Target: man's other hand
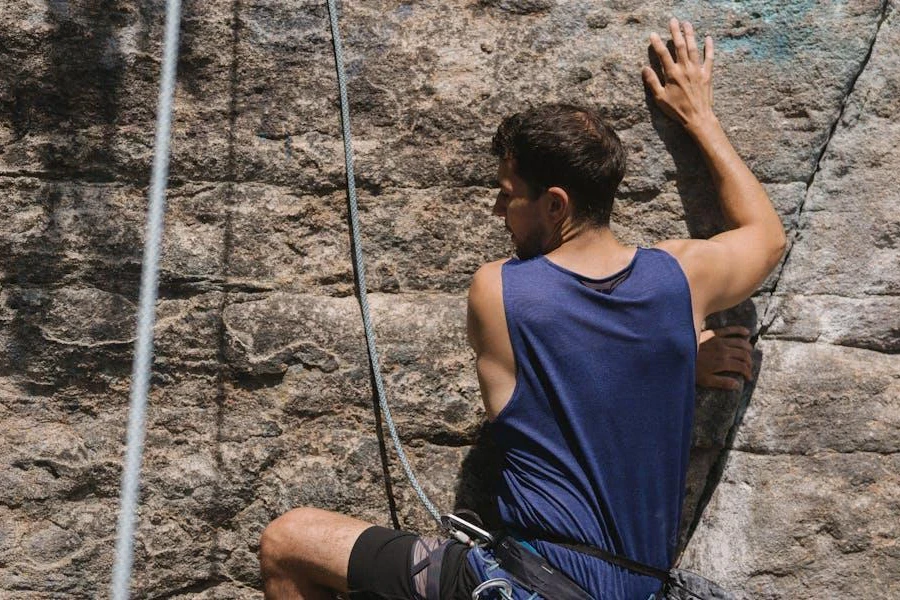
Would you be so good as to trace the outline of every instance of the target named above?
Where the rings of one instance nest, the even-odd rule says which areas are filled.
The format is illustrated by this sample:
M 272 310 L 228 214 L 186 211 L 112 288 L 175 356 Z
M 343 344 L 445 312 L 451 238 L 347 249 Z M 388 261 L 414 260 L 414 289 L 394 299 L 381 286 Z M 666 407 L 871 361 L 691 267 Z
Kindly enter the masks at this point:
M 644 67 L 642 73 L 645 83 L 649 87 L 656 102 L 664 113 L 689 128 L 699 126 L 705 121 L 713 119 L 712 73 L 714 52 L 712 38 L 707 35 L 704 45 L 704 56 L 702 60 L 692 25 L 686 21 L 680 24 L 674 17 L 669 24 L 673 44 L 675 48 L 675 61 L 658 33 L 653 33 L 650 37 L 651 45 L 662 66 L 663 82 L 651 67 Z
M 696 382 L 698 386 L 731 390 L 739 389 L 740 383 L 733 375 L 743 376 L 747 380 L 752 379 L 752 347 L 748 340 L 750 333 L 748 329 L 740 326 L 730 326 L 712 330 L 705 330 L 701 332 L 696 365 Z

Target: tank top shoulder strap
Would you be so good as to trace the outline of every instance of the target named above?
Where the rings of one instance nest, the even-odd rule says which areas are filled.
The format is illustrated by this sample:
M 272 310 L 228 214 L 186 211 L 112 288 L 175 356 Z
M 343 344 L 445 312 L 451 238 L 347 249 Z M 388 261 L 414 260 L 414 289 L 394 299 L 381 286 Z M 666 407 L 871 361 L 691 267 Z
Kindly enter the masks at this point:
M 523 260 L 516 258 L 512 258 L 502 265 L 501 273 L 503 302 L 508 331 L 510 336 L 514 352 L 521 348 L 522 342 L 522 333 L 519 326 L 520 320 L 520 306 L 529 307 L 540 312 L 542 303 L 538 302 L 535 293 L 536 289 L 546 289 L 548 283 L 545 278 L 549 275 L 543 270 L 537 258 Z

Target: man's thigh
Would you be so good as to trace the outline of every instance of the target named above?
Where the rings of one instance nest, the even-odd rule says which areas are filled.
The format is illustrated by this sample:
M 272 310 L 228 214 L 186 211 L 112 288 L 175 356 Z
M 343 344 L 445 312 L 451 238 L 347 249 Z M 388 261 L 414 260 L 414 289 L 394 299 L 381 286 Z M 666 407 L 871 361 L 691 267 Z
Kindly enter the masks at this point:
M 477 582 L 466 561 L 467 547 L 457 542 L 438 538 L 424 537 L 411 533 L 374 526 L 362 532 L 353 548 L 349 562 L 348 576 L 351 600 L 385 600 L 389 599 L 428 600 L 444 600 L 469 599 Z

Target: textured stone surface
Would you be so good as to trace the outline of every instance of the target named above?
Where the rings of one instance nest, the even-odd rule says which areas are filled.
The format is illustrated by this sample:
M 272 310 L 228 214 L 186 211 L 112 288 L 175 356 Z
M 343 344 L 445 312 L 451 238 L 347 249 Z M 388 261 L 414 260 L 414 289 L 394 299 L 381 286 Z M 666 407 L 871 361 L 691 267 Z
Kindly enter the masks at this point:
M 508 238 L 490 212 L 494 194 L 489 139 L 501 116 L 527 105 L 557 100 L 598 103 L 629 150 L 629 170 L 616 208 L 614 230 L 632 244 L 718 231 L 723 225 L 702 160 L 682 132 L 647 105 L 638 69 L 647 59 L 646 35 L 663 29 L 669 14 L 690 19 L 717 40 L 716 102 L 720 119 L 770 194 L 792 237 L 789 255 L 752 300 L 709 322 L 759 325 L 755 382 L 736 393 L 700 391 L 683 525 L 684 565 L 718 578 L 747 598 L 886 598 L 898 596 L 897 507 L 900 440 L 898 293 L 900 221 L 898 26 L 895 0 L 600 3 L 583 0 L 342 1 L 341 5 L 369 285 L 386 381 L 401 435 L 424 487 L 440 506 L 474 506 L 487 513 L 493 459 L 464 330 L 465 289 L 479 264 L 509 254 Z M 153 378 L 135 565 L 135 597 L 224 599 L 258 597 L 257 537 L 270 519 L 295 505 L 310 504 L 388 523 L 358 308 L 353 298 L 336 87 L 325 3 L 311 0 L 213 0 L 185 3 Z M 0 596 L 14 598 L 93 598 L 106 594 L 111 567 L 147 187 L 152 150 L 164 6 L 162 0 L 6 0 L 0 13 Z M 430 527 L 394 460 L 391 474 L 404 526 Z
M 900 440 L 900 385 L 896 356 L 867 350 L 851 349 L 823 343 L 767 342 L 761 343 L 762 367 L 760 379 L 735 441 L 735 448 L 766 454 L 807 454 L 821 451 L 895 453 Z M 797 364 L 810 365 L 804 377 L 797 377 L 795 371 Z
M 813 452 L 809 455 L 762 455 L 733 451 L 727 470 L 686 553 L 685 560 L 693 568 L 743 592 L 739 596 L 750 598 L 814 597 L 837 598 L 856 597 L 895 598 L 900 591 L 896 575 L 899 556 L 897 546 L 898 526 L 896 518 L 900 467 L 898 454 Z
M 900 374 L 897 287 L 900 259 L 897 249 L 898 211 L 897 176 L 900 159 L 895 142 L 900 134 L 895 118 L 898 98 L 888 91 L 897 86 L 897 46 L 900 36 L 895 3 L 887 3 L 870 56 L 847 98 L 797 217 L 798 227 L 784 270 L 778 275 L 771 300 L 766 303 L 759 381 L 734 439 L 729 461 L 686 551 L 683 563 L 718 577 L 751 598 L 842 598 L 853 596 L 890 599 L 900 594 L 896 522 L 900 440 Z

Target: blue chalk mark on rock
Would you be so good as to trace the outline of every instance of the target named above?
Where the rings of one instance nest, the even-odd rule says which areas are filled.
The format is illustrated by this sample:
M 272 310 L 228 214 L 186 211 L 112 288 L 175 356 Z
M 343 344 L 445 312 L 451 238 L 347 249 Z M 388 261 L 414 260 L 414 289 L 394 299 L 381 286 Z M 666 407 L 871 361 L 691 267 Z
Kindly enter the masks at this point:
M 715 28 L 707 27 L 712 31 L 719 31 L 715 34 L 715 45 L 717 50 L 727 53 L 738 53 L 758 61 L 786 62 L 792 60 L 816 43 L 816 35 L 822 31 L 816 25 L 815 12 L 817 7 L 821 10 L 816 0 L 793 0 L 789 2 L 778 0 L 708 0 L 686 2 L 681 8 L 689 20 L 691 14 L 708 14 L 711 6 L 715 12 Z M 831 4 L 831 10 L 842 10 L 845 2 L 836 2 Z M 705 31 L 703 22 L 696 22 L 697 26 Z

